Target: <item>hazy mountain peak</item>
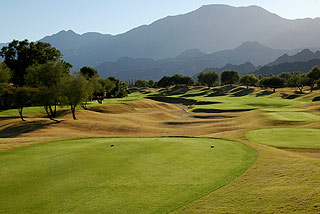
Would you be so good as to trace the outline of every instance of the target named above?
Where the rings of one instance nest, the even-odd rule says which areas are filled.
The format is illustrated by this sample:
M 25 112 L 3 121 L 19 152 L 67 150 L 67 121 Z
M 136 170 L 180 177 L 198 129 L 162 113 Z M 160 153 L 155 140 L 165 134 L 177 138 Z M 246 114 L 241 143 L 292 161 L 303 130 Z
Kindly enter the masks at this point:
M 256 41 L 246 41 L 236 48 L 236 49 L 240 49 L 244 50 L 248 49 L 252 50 L 250 49 L 272 49 L 268 47 L 264 45 L 263 45 L 260 43 Z
M 297 53 L 296 57 L 297 56 L 312 55 L 314 54 L 311 50 L 307 49 L 303 49 L 301 52 Z
M 181 59 L 185 59 L 199 57 L 206 55 L 206 54 L 201 51 L 198 49 L 188 49 L 184 51 L 177 56 L 175 57 Z
M 303 50 L 294 55 L 290 56 L 287 54 L 285 54 L 276 59 L 274 62 L 268 64 L 267 66 L 273 66 L 285 63 L 303 62 L 312 61 L 310 60 L 316 59 L 320 59 L 320 52 L 318 51 L 314 53 L 311 50 L 307 49 L 303 49 Z

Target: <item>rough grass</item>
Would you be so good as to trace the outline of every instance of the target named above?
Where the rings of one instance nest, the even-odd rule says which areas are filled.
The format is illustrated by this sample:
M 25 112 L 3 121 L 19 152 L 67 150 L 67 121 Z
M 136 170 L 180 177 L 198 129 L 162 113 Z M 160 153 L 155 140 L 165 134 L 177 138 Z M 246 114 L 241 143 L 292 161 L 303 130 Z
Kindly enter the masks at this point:
M 221 187 L 235 179 L 251 166 L 257 156 L 255 151 L 246 145 L 230 141 L 210 139 L 188 138 L 102 138 L 98 139 L 87 139 L 57 142 L 29 147 L 8 152 L 0 153 L 0 189 L 1 213 L 139 213 L 166 213 L 203 196 Z M 216 146 L 212 150 L 211 145 Z
M 279 128 L 314 129 L 320 129 L 320 121 L 303 122 L 275 120 L 263 114 L 267 112 L 295 111 L 312 113 L 319 116 L 319 102 L 310 103 L 314 97 L 320 95 L 320 91 L 316 90 L 311 93 L 301 94 L 301 97 L 292 100 L 282 98 L 284 93 L 288 95 L 296 94 L 295 89 L 279 89 L 275 94 L 255 88 L 251 94 L 236 97 L 232 94 L 240 92 L 235 89 L 218 99 L 243 102 L 233 104 L 242 106 L 246 96 L 257 96 L 270 102 L 274 100 L 288 102 L 288 107 L 273 108 L 264 108 L 264 104 L 256 110 L 244 112 L 198 113 L 187 111 L 187 107 L 182 105 L 173 105 L 144 99 L 126 103 L 135 109 L 131 112 L 125 111 L 115 114 L 108 110 L 118 111 L 123 104 L 118 103 L 111 105 L 106 113 L 89 110 L 77 110 L 79 120 L 73 121 L 69 111 L 56 118 L 60 123 L 53 121 L 49 124 L 47 118 L 41 118 L 36 114 L 29 114 L 26 122 L 21 122 L 19 118 L 11 117 L 0 117 L 0 151 L 6 151 L 30 145 L 52 142 L 59 140 L 68 139 L 95 137 L 148 137 L 171 136 L 183 136 L 221 138 L 244 143 L 256 150 L 259 156 L 254 165 L 234 181 L 225 186 L 178 209 L 174 213 L 263 213 L 320 213 L 320 149 L 284 149 L 253 142 L 247 139 L 246 133 L 251 130 Z M 190 99 L 203 96 L 210 102 L 217 97 L 206 97 L 207 88 L 198 87 L 190 89 L 184 94 L 178 91 L 179 95 L 173 91 L 169 93 L 174 96 Z M 86 201 L 87 207 L 94 207 L 95 200 Z M 221 86 L 210 90 L 220 90 Z M 33 130 L 28 126 L 33 123 Z M 81 205 L 75 204 L 75 208 Z M 166 93 L 163 89 L 161 93 Z M 155 95 L 160 96 L 153 91 Z
M 295 148 L 316 149 L 320 148 L 320 129 L 288 128 L 274 128 L 272 129 L 264 129 L 249 131 L 247 134 L 247 136 L 251 141 L 267 145 L 283 148 Z
M 272 112 L 266 113 L 264 114 L 274 120 L 287 121 L 316 121 L 320 120 L 320 116 L 307 112 L 285 112 L 279 111 L 281 112 Z

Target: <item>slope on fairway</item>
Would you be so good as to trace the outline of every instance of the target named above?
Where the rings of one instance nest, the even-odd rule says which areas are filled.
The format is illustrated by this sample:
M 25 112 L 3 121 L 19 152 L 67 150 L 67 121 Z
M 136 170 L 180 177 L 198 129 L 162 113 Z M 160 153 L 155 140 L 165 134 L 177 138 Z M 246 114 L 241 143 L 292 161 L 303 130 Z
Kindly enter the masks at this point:
M 248 139 L 254 142 L 268 145 L 281 148 L 297 148 L 316 149 L 320 149 L 320 130 L 316 129 L 294 128 L 275 128 L 271 129 L 263 129 L 255 130 L 247 132 Z
M 223 140 L 198 138 L 100 138 L 98 139 L 89 139 L 73 140 L 37 145 L 0 153 L 0 198 L 1 204 L 0 213 L 154 213 L 166 213 L 209 193 L 235 179 L 251 166 L 256 159 L 257 153 L 248 146 L 235 142 Z M 216 146 L 213 150 L 210 145 Z
M 316 121 L 320 120 L 320 116 L 311 113 L 305 112 L 269 112 L 264 114 L 272 119 L 283 121 Z

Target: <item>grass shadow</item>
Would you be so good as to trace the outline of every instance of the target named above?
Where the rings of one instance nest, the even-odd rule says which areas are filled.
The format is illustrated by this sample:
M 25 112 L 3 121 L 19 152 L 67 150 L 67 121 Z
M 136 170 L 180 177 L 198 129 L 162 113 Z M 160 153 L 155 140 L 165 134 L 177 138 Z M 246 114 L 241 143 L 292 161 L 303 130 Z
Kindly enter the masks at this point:
M 301 96 L 297 94 L 292 94 L 290 95 L 285 93 L 281 93 L 281 97 L 284 99 L 295 99 L 299 97 Z
M 238 87 L 232 86 L 223 86 L 225 87 L 217 88 L 212 89 L 212 93 L 206 96 L 209 97 L 224 96 L 225 96 L 231 91 L 236 88 Z
M 207 90 L 205 91 L 200 93 L 190 94 L 186 94 L 180 97 L 191 97 L 202 96 L 206 95 L 208 91 Z
M 256 97 L 265 96 L 266 96 L 270 95 L 274 93 L 273 91 L 269 91 L 263 90 L 265 91 L 262 91 L 256 94 Z
M 32 122 L 22 122 L 16 125 L 11 126 L 3 129 L 0 131 L 0 138 L 13 138 L 18 136 L 22 134 L 28 133 L 41 129 L 45 128 L 55 123 L 50 122 L 38 121 L 34 121 Z
M 230 112 L 228 113 L 235 112 L 243 112 L 255 110 L 256 109 L 226 109 L 228 110 L 220 109 L 199 109 L 201 108 L 193 110 L 194 113 L 226 113 Z
M 238 88 L 241 90 L 237 90 L 233 95 L 232 93 L 232 96 L 237 97 L 245 96 L 253 93 L 254 91 L 254 89 L 252 88 Z
M 153 97 L 147 97 L 147 99 L 150 99 L 156 101 L 168 103 L 175 104 L 182 104 L 187 106 L 196 104 L 197 102 L 197 101 L 192 99 L 188 99 L 172 97 L 164 97 L 158 96 L 160 97 L 155 96 Z

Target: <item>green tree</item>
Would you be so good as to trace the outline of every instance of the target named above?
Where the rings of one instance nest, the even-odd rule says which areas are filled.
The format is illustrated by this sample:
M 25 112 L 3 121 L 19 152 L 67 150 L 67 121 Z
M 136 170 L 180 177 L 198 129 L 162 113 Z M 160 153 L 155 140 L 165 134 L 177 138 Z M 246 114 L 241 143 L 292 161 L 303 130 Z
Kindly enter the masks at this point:
M 8 86 L 8 84 L 10 80 L 12 74 L 10 70 L 5 64 L 0 62 L 0 97 L 1 97 L 5 90 Z
M 31 42 L 30 44 L 28 40 L 21 41 L 13 40 L 8 46 L 4 46 L 0 52 L 0 56 L 4 58 L 4 63 L 11 69 L 12 73 L 12 83 L 16 86 L 24 86 L 25 82 L 24 78 L 26 73 L 26 69 L 30 66 L 34 64 L 43 64 L 49 61 L 57 61 L 61 59 L 61 55 L 60 51 L 56 49 L 47 43 L 37 42 L 38 43 Z
M 87 100 L 89 95 L 87 91 L 88 81 L 81 75 L 78 75 L 74 76 L 70 76 L 66 78 L 63 84 L 63 92 L 64 98 L 65 98 L 63 103 L 69 105 L 72 113 L 73 119 L 75 120 L 77 119 L 75 114 L 76 108 L 79 104 L 80 105 Z
M 98 102 L 98 103 L 102 104 L 103 101 L 107 94 L 110 94 L 112 90 L 116 87 L 116 84 L 112 81 L 107 78 L 99 78 L 98 81 L 100 86 L 96 89 L 94 93 L 94 97 Z
M 274 91 L 275 93 L 277 88 L 282 88 L 284 85 L 285 81 L 286 80 L 278 76 L 272 76 L 270 77 L 266 77 L 261 80 L 260 83 L 261 86 L 268 87 L 273 89 L 273 93 Z
M 303 89 L 305 86 L 312 85 L 312 81 L 313 82 L 306 74 L 293 73 L 291 77 L 288 79 L 287 83 L 288 87 L 297 87 L 301 94 L 303 91 Z
M 84 76 L 88 79 L 90 79 L 96 76 L 97 77 L 99 76 L 97 70 L 94 69 L 94 68 L 86 66 L 82 67 L 80 70 L 80 74 Z
M 147 82 L 147 86 L 151 88 L 155 86 L 155 82 L 152 80 L 150 80 Z
M 137 79 L 134 84 L 135 87 L 141 87 L 139 88 L 143 87 L 147 87 L 148 85 L 147 81 L 139 79 Z
M 35 64 L 27 68 L 26 73 L 25 79 L 26 85 L 35 88 L 39 88 L 39 93 L 37 97 L 38 101 L 36 102 L 40 105 L 44 106 L 47 113 L 50 118 L 56 116 L 56 112 L 57 106 L 61 101 L 62 93 L 63 95 L 62 86 L 63 80 L 70 75 L 70 68 L 69 64 L 62 62 L 49 61 L 43 64 Z
M 114 77 L 109 77 L 107 78 L 115 84 L 115 86 L 111 91 L 111 92 L 106 94 L 106 97 L 113 98 L 119 98 L 126 97 L 128 94 L 127 84 L 126 83 L 119 80 Z
M 218 76 L 217 72 L 213 71 L 202 71 L 204 72 L 200 72 L 197 77 L 199 83 L 205 85 L 210 89 L 210 87 L 214 86 L 219 80 L 219 74 Z
M 166 88 L 167 88 L 173 85 L 172 80 L 172 78 L 168 76 L 164 76 L 158 81 L 157 86 L 157 87 Z
M 223 72 L 222 71 L 221 78 L 221 83 L 225 85 L 225 84 L 229 84 L 231 87 L 233 83 L 234 84 L 238 83 L 239 79 L 240 79 L 240 75 L 239 75 L 238 71 L 231 70 L 227 70 Z
M 258 78 L 255 75 L 251 74 L 246 74 L 248 75 L 243 75 L 241 76 L 239 81 L 240 83 L 241 84 L 247 87 L 248 88 L 250 86 L 256 86 L 258 82 Z
M 193 81 L 192 77 L 183 75 L 181 74 L 176 74 L 171 77 L 171 82 L 175 85 L 183 85 L 187 86 L 195 84 L 194 83 L 194 79 Z
M 311 85 L 311 90 L 312 92 L 314 88 L 314 84 L 316 83 L 316 81 L 320 79 L 320 67 L 318 66 L 316 66 L 312 68 L 307 74 L 307 75 L 312 81 L 310 87 Z
M 26 121 L 25 120 L 23 116 L 23 108 L 26 107 L 30 106 L 34 103 L 33 100 L 37 95 L 38 91 L 34 88 L 32 88 L 24 86 L 25 87 L 13 87 L 8 90 L 9 100 L 11 107 L 16 108 L 17 108 L 18 111 L 21 119 L 22 121 Z

